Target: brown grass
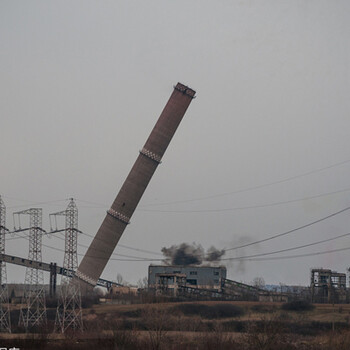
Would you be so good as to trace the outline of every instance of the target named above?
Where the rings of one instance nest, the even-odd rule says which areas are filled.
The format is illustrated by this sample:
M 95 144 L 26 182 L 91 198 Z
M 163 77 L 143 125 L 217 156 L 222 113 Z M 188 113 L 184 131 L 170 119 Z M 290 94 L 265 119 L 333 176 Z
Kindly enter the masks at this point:
M 0 335 L 0 346 L 7 347 L 16 347 L 22 349 L 78 349 L 153 349 L 157 350 L 168 349 L 201 349 L 280 350 L 308 349 L 313 350 L 341 350 L 350 349 L 350 305 L 334 305 L 316 304 L 314 310 L 306 311 L 286 311 L 281 308 L 282 303 L 261 303 L 255 302 L 202 301 L 192 302 L 120 305 L 114 304 L 94 305 L 84 311 L 84 324 L 87 330 L 82 334 L 72 334 L 67 336 L 52 334 L 4 334 Z M 242 310 L 229 316 L 221 311 L 226 309 Z M 218 310 L 214 317 L 212 311 Z M 197 315 L 193 310 L 199 310 Z M 235 307 L 226 307 L 231 304 Z

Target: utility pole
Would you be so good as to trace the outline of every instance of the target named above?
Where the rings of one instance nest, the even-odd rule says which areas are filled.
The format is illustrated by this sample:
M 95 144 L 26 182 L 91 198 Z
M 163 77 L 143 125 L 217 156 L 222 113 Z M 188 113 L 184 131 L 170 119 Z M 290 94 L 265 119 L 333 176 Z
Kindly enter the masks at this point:
M 4 261 L 0 261 L 0 332 L 6 332 L 11 333 L 11 327 L 9 305 L 8 290 L 7 281 L 6 264 Z M 5 224 L 6 226 L 6 208 L 2 199 L 0 195 L 0 254 L 5 254 L 5 235 L 7 230 Z
M 56 316 L 55 327 L 55 331 L 63 333 L 69 328 L 79 331 L 83 331 L 81 299 L 80 286 L 77 282 L 71 282 L 69 277 L 64 276 L 61 280 L 61 287 Z M 54 216 L 57 230 L 57 216 L 65 216 L 65 250 L 63 268 L 70 270 L 75 272 L 78 268 L 77 247 L 78 221 L 78 210 L 73 198 L 71 198 L 66 210 L 56 213 L 50 214 L 50 223 L 51 221 L 51 216 Z
M 27 331 L 33 327 L 39 327 L 46 326 L 47 322 L 44 283 L 43 271 L 33 267 L 27 267 L 26 271 L 24 295 L 22 304 L 26 306 L 21 308 L 19 321 L 19 325 L 23 325 Z M 18 217 L 19 227 L 21 215 L 29 215 L 30 220 L 29 228 L 24 230 L 29 230 L 29 250 L 28 259 L 35 261 L 42 262 L 42 235 L 44 230 L 42 228 L 42 208 L 32 208 L 14 213 L 14 218 L 16 214 Z

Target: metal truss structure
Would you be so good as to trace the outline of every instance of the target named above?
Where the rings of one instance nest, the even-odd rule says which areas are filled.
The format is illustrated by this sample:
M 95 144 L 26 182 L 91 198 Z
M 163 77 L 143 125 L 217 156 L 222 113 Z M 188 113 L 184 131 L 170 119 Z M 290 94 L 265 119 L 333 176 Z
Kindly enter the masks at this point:
M 11 327 L 9 307 L 9 303 L 7 281 L 6 264 L 2 259 L 0 262 L 0 332 L 11 332 Z M 2 199 L 0 195 L 0 254 L 5 254 L 5 235 L 7 230 L 5 225 L 6 223 L 6 208 Z
M 33 267 L 27 267 L 25 278 L 25 286 L 23 300 L 24 307 L 21 308 L 19 321 L 19 325 L 23 325 L 27 332 L 30 328 L 37 327 L 42 327 L 47 325 L 45 293 L 43 271 Z M 28 229 L 29 233 L 29 250 L 28 259 L 40 262 L 42 261 L 42 235 L 44 231 L 42 228 L 42 208 L 33 208 L 14 213 L 14 218 L 17 214 L 19 226 L 21 215 L 29 215 L 30 224 Z
M 72 329 L 78 331 L 83 331 L 81 299 L 80 286 L 76 281 L 71 281 L 71 278 L 64 276 L 61 281 L 61 291 L 57 309 L 55 325 L 55 331 L 63 333 L 68 329 Z M 50 214 L 50 220 L 53 215 L 57 226 L 56 216 L 65 216 L 65 250 L 63 268 L 74 273 L 78 269 L 77 246 L 78 222 L 78 209 L 73 199 L 71 198 L 66 210 L 56 213 Z
M 0 260 L 4 261 L 4 262 L 21 266 L 30 267 L 34 267 L 41 270 L 45 272 L 49 272 L 54 275 L 53 279 L 57 278 L 57 275 L 62 275 L 71 278 L 73 277 L 74 273 L 72 270 L 69 270 L 57 265 L 56 263 L 51 263 L 39 262 L 31 260 L 16 256 L 4 254 L 0 254 Z M 100 278 L 97 282 L 97 285 L 105 288 L 108 290 L 114 286 L 124 286 L 116 282 Z M 52 289 L 54 289 L 54 285 L 52 285 Z

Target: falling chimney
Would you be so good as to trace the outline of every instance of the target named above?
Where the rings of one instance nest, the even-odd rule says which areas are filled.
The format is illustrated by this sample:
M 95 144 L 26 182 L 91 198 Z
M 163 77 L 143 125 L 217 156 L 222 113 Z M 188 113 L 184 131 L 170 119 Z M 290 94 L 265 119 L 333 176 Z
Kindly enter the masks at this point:
M 195 96 L 195 91 L 180 83 L 175 86 L 171 96 L 131 170 L 117 196 L 89 247 L 75 274 L 75 281 L 79 281 L 83 292 L 91 290 L 96 284 L 127 225 L 128 225 L 133 214 L 144 192 L 163 156 L 190 103 Z

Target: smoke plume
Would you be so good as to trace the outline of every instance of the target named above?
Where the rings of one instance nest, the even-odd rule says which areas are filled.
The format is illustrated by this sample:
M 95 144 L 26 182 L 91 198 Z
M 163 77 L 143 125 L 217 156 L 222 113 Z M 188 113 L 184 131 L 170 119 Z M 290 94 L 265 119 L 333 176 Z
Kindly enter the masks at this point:
M 187 243 L 183 243 L 179 245 L 173 245 L 169 248 L 163 247 L 161 250 L 165 258 L 165 262 L 172 265 L 201 265 L 206 263 L 219 262 L 221 258 L 226 252 L 223 250 L 219 250 L 212 246 L 205 252 L 202 246 L 194 243 L 191 245 Z
M 225 254 L 225 250 L 219 250 L 217 249 L 213 246 L 211 246 L 207 251 L 206 257 L 206 261 L 211 262 L 216 262 L 220 261 L 222 256 Z

